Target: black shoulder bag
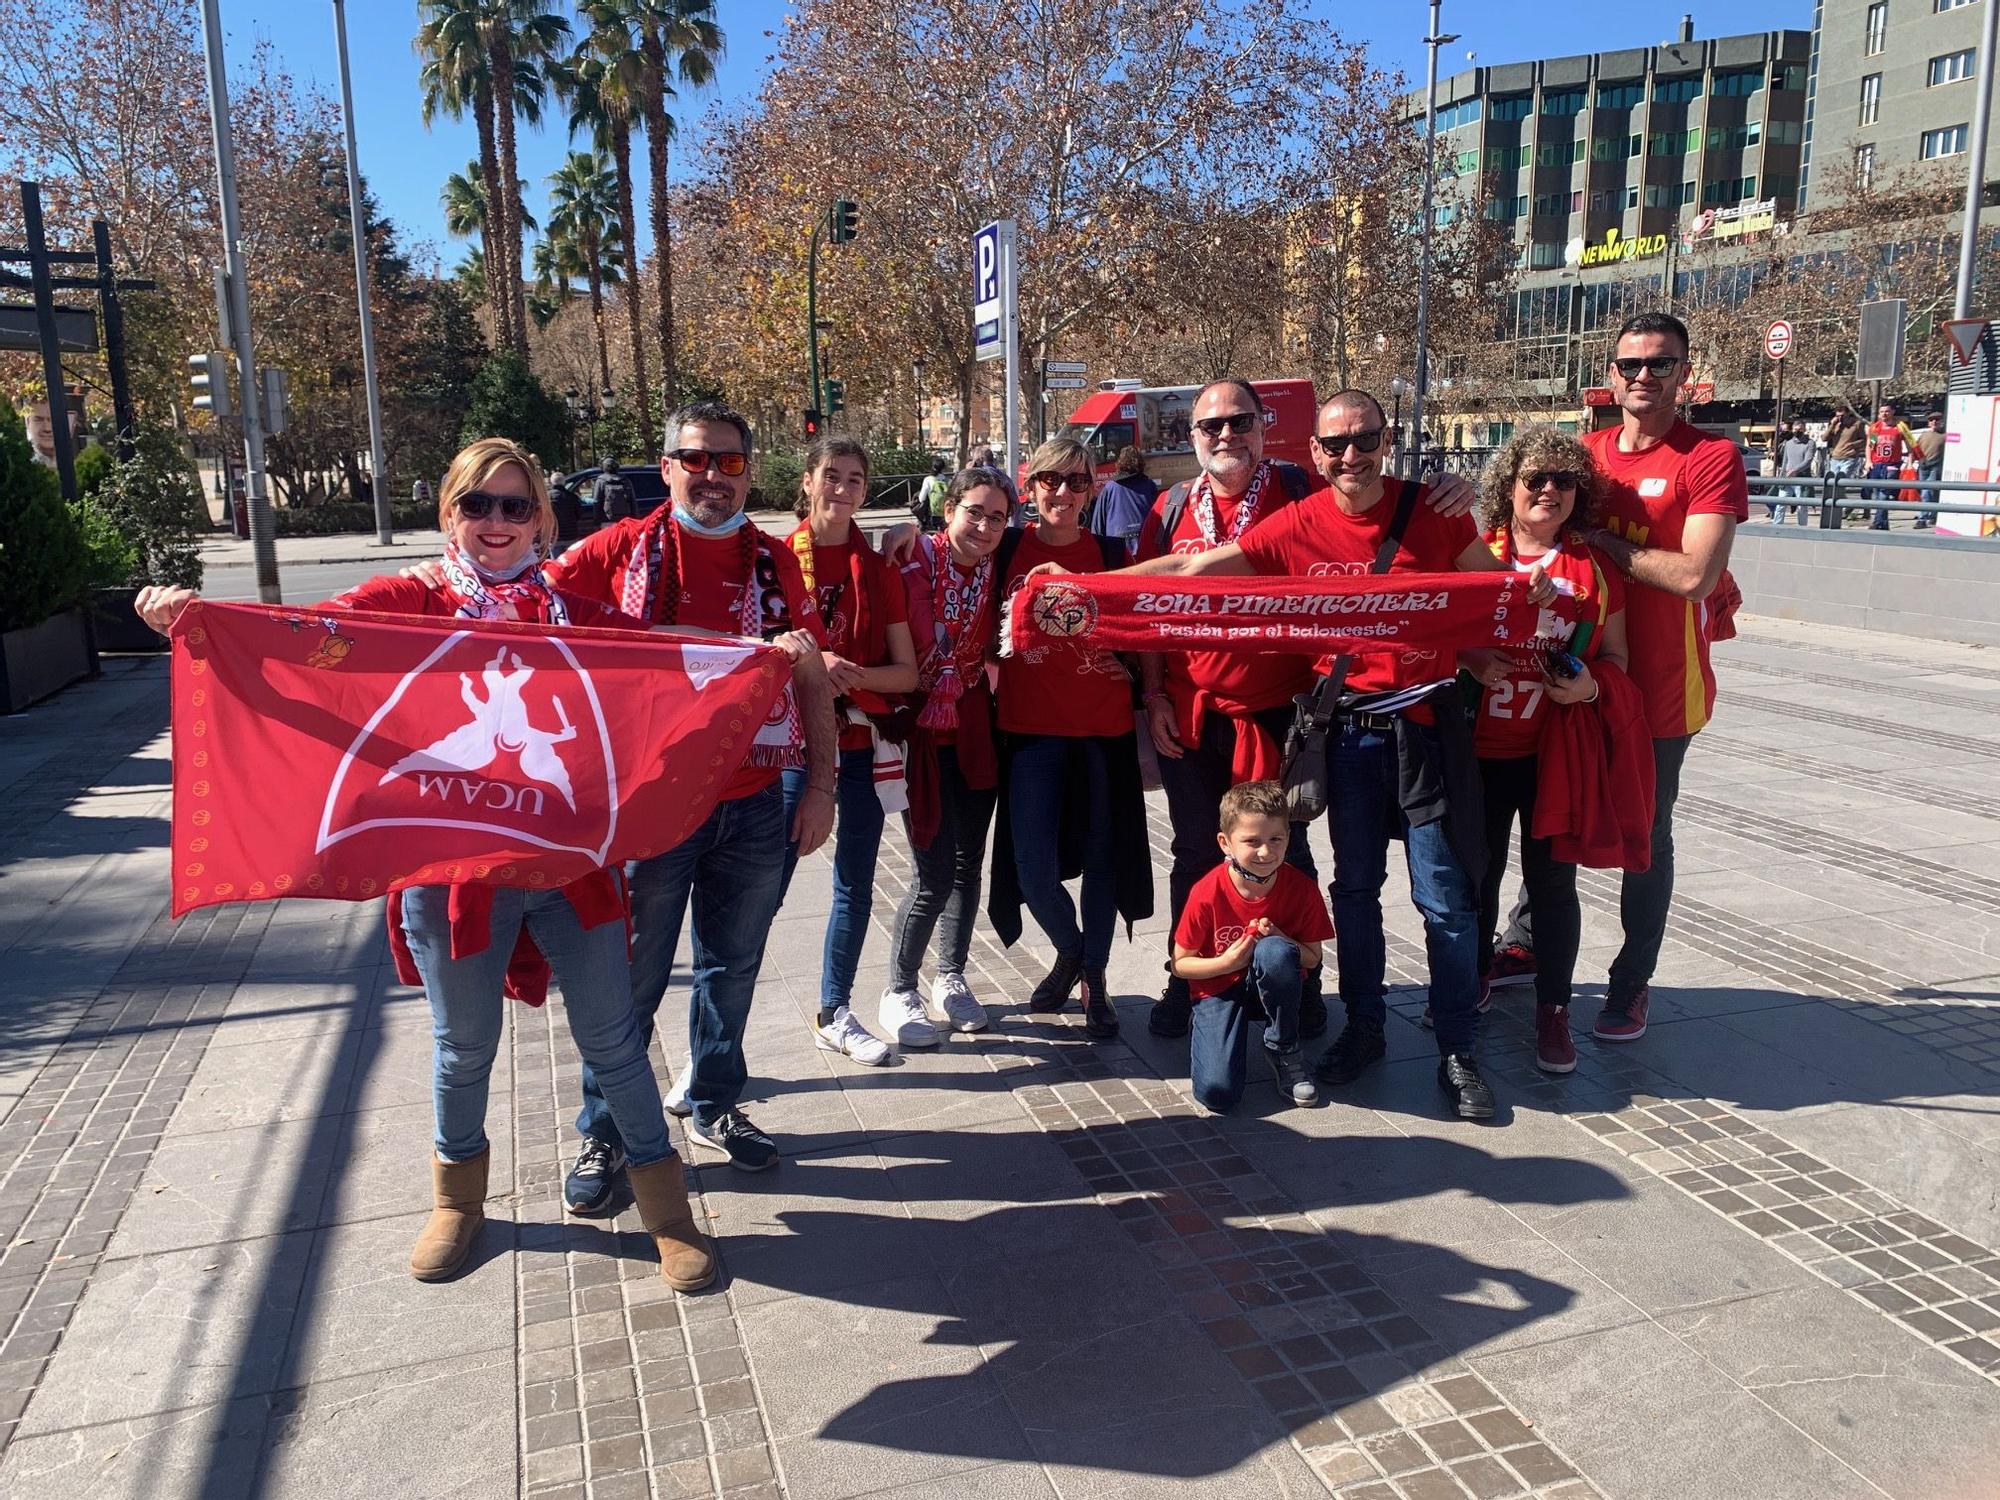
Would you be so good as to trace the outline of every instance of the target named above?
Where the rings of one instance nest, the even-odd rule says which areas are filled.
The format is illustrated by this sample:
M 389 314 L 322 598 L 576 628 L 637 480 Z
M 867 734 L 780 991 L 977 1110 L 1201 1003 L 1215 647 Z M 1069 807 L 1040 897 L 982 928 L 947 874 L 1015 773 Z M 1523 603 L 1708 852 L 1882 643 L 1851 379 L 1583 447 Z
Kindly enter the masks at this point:
M 1326 737 L 1337 715 L 1339 701 L 1352 658 L 1349 653 L 1336 657 L 1311 691 L 1294 697 L 1295 715 L 1284 750 L 1281 776 L 1291 820 L 1311 823 L 1327 811 L 1330 794 Z M 1377 576 L 1388 571 L 1400 546 L 1422 486 L 1404 480 L 1388 530 L 1369 571 Z

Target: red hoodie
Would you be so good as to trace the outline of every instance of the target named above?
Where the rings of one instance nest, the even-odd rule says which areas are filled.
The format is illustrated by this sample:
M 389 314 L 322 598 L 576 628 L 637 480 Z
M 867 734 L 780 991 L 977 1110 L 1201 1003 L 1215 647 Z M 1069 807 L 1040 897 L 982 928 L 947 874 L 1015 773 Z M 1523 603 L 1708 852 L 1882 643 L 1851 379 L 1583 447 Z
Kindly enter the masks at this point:
M 1538 751 L 1537 796 L 1532 835 L 1551 839 L 1554 859 L 1589 867 L 1643 871 L 1649 867 L 1655 789 L 1653 747 L 1643 695 L 1626 673 L 1601 659 L 1590 666 L 1601 692 L 1593 703 L 1550 704 Z

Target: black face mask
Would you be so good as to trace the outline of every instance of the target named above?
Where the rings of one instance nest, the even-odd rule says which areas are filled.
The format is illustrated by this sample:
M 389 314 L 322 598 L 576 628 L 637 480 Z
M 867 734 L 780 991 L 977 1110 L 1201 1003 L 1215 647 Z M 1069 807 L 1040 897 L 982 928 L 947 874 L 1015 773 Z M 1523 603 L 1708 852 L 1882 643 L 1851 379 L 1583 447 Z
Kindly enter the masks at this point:
M 1254 884 L 1259 885 L 1268 883 L 1275 878 L 1276 870 L 1268 875 L 1259 875 L 1249 870 L 1232 856 L 1228 856 L 1225 861 L 1235 873 Z

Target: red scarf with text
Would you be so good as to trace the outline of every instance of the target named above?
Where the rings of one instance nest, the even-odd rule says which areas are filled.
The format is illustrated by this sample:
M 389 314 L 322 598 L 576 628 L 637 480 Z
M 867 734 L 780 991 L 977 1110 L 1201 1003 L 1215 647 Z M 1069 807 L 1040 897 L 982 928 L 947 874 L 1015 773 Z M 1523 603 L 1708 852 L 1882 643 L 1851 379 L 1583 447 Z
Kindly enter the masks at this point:
M 993 590 L 995 566 L 991 555 L 979 562 L 970 578 L 961 582 L 943 535 L 935 532 L 919 539 L 918 546 L 926 549 L 935 639 L 919 661 L 918 688 L 926 699 L 916 724 L 931 731 L 958 729 L 960 698 L 982 672 L 986 643 L 985 606 Z
M 1218 535 L 1211 476 L 1205 471 L 1199 475 L 1189 495 L 1188 506 L 1207 548 L 1212 549 L 1225 542 L 1236 542 L 1260 516 L 1262 498 L 1272 474 L 1269 460 L 1260 460 L 1255 469 L 1251 483 L 1236 511 L 1227 538 Z

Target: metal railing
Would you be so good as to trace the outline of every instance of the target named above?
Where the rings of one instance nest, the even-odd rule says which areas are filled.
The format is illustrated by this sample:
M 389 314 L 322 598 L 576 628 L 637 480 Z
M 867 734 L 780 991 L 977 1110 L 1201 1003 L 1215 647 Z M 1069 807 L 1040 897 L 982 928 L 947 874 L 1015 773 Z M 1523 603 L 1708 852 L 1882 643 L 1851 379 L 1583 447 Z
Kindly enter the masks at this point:
M 1905 513 L 1934 520 L 1938 515 L 1958 514 L 2000 518 L 2000 484 L 1978 481 L 1883 478 L 1871 479 L 1858 475 L 1829 474 L 1793 477 L 1758 475 L 1746 476 L 1752 501 L 1768 505 L 1817 509 L 1820 529 L 1842 529 L 1846 511 Z M 1985 496 L 1985 503 L 1953 503 L 1947 496 L 1962 493 Z M 1900 499 L 1903 491 L 1915 491 L 1937 497 L 1912 501 Z

